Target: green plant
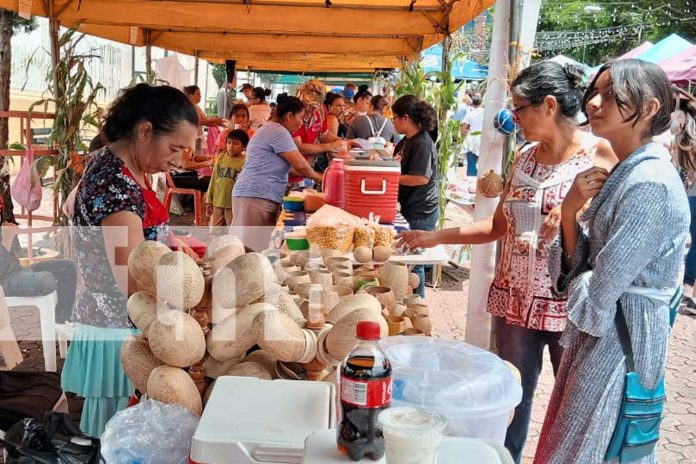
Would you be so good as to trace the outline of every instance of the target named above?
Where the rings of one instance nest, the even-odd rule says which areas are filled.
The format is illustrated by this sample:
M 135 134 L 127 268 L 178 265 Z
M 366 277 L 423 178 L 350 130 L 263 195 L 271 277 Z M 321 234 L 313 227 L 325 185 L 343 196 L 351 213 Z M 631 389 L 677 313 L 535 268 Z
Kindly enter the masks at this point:
M 79 45 L 85 34 L 78 34 L 75 28 L 64 32 L 59 39 L 60 57 L 56 65 L 47 71 L 46 82 L 53 83 L 50 96 L 45 97 L 30 106 L 29 113 L 37 106 L 43 105 L 46 112 L 50 104 L 56 111 L 51 133 L 48 138 L 48 143 L 58 151 L 58 155 L 37 158 L 36 165 L 39 173 L 42 178 L 51 166 L 56 171 L 56 181 L 53 186 L 58 196 L 59 212 L 57 223 L 65 226 L 67 219 L 62 211 L 64 202 L 79 180 L 81 173 L 81 158 L 77 152 L 87 153 L 88 147 L 83 141 L 83 136 L 87 128 L 99 129 L 101 120 L 101 112 L 96 100 L 104 88 L 100 83 L 94 84 L 86 68 L 86 62 L 99 57 L 91 51 L 81 52 Z
M 398 78 L 395 84 L 395 99 L 405 95 L 413 95 L 421 99 L 424 99 L 429 88 L 432 84 L 426 77 L 422 67 L 420 61 L 406 61 L 403 65 Z

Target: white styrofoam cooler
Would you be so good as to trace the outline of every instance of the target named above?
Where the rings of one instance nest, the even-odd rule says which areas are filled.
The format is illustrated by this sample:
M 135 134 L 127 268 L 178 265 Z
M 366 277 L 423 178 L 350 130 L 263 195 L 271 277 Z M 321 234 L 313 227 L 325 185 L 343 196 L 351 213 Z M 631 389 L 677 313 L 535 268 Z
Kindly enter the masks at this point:
M 264 380 L 253 378 L 224 376 L 218 378 L 213 391 L 207 403 L 193 437 L 191 456 L 193 462 L 203 464 L 298 464 L 302 462 L 305 438 L 313 433 L 335 427 L 336 415 L 334 402 L 335 388 L 331 383 L 288 380 Z
M 478 439 L 455 437 L 443 437 L 442 442 L 438 451 L 437 464 L 513 464 L 514 462 L 504 447 Z M 340 456 L 337 450 L 335 429 L 314 433 L 307 438 L 306 442 L 304 459 L 301 464 L 338 464 L 354 462 L 347 457 Z M 383 458 L 377 461 L 366 460 L 364 461 L 379 464 L 383 464 L 387 461 Z

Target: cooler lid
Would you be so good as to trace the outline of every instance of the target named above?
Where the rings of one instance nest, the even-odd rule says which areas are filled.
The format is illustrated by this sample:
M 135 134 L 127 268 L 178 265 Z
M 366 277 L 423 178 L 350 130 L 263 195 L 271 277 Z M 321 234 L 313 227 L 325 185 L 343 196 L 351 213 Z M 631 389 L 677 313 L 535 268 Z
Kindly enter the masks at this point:
M 395 168 L 401 168 L 401 164 L 397 161 L 385 160 L 373 160 L 375 161 L 367 160 L 353 160 L 345 162 L 345 168 L 354 167 L 372 167 Z
M 247 462 L 299 462 L 305 438 L 313 432 L 331 428 L 334 424 L 334 387 L 331 383 L 287 380 L 266 380 L 244 377 L 223 376 L 218 378 L 213 391 L 206 405 L 193 438 L 191 457 L 194 462 L 219 464 L 232 463 L 237 464 L 241 461 L 228 460 L 233 456 L 249 455 L 256 459 Z

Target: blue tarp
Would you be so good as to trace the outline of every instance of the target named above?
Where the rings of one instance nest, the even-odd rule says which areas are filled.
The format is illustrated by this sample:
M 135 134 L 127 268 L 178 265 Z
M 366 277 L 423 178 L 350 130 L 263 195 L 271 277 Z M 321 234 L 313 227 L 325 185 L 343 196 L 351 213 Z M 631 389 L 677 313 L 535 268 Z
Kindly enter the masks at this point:
M 452 64 L 452 75 L 455 80 L 486 80 L 488 73 L 488 67 L 475 62 L 471 60 L 455 60 Z M 442 68 L 442 45 L 438 44 L 425 50 L 422 54 L 422 65 L 425 73 L 436 72 L 441 72 Z

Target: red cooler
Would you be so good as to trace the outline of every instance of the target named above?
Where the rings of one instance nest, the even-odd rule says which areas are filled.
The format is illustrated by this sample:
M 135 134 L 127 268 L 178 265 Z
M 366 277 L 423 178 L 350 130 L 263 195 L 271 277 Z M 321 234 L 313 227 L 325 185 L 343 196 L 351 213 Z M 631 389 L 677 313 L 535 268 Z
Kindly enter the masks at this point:
M 380 223 L 393 223 L 397 210 L 399 183 L 401 172 L 401 166 L 399 162 L 393 161 L 377 161 L 356 160 L 347 162 L 344 169 L 345 173 L 345 209 L 351 214 L 368 219 L 371 213 L 380 217 Z

